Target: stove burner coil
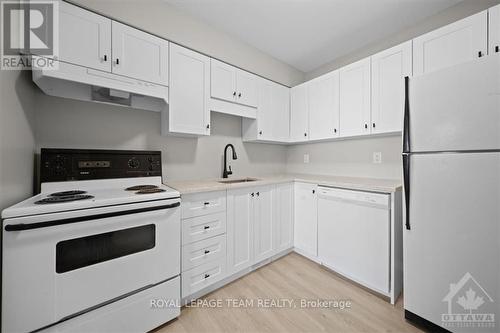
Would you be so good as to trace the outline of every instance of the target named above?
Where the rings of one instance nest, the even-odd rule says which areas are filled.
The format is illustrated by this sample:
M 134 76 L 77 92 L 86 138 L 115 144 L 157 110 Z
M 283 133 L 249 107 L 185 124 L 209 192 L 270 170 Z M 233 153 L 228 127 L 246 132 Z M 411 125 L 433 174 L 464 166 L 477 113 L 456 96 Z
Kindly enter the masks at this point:
M 94 196 L 88 195 L 76 194 L 78 195 L 57 196 L 50 196 L 48 197 L 35 202 L 35 204 L 49 204 L 60 203 L 69 202 L 94 198 Z
M 158 188 L 150 188 L 148 189 L 144 189 L 140 190 L 135 194 L 149 194 L 156 193 L 165 192 L 166 190 Z
M 158 186 L 154 185 L 139 185 L 135 186 L 129 187 L 124 190 L 128 191 L 134 191 L 149 190 L 158 189 Z
M 80 190 L 67 190 L 69 191 L 56 192 L 49 195 L 49 196 L 54 197 L 70 196 L 79 195 L 87 193 L 86 191 Z

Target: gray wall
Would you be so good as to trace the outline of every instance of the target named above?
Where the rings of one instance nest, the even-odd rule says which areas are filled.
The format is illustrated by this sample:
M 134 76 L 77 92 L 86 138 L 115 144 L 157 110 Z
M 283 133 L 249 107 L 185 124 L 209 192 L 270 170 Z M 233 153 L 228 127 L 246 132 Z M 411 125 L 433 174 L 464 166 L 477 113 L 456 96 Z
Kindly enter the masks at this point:
M 33 182 L 35 139 L 35 122 L 33 102 L 34 89 L 30 71 L 12 71 L 0 70 L 0 194 L 0 210 L 32 195 L 33 191 Z
M 223 149 L 227 143 L 233 143 L 239 159 L 230 162 L 235 175 L 254 175 L 285 172 L 286 148 L 282 146 L 261 144 L 243 143 L 241 137 L 241 118 L 212 112 L 212 123 L 211 136 L 196 138 L 166 137 L 160 136 L 160 113 L 137 110 L 102 104 L 69 100 L 40 94 L 36 98 L 37 110 L 36 115 L 37 147 L 105 149 L 145 149 L 162 151 L 164 175 L 170 180 L 196 179 L 221 177 Z
M 288 86 L 296 85 L 304 80 L 304 73 L 280 61 L 233 37 L 187 15 L 182 13 L 175 8 L 160 0 L 70 0 L 70 1 L 115 19 L 119 20 L 177 43 L 209 55 Z

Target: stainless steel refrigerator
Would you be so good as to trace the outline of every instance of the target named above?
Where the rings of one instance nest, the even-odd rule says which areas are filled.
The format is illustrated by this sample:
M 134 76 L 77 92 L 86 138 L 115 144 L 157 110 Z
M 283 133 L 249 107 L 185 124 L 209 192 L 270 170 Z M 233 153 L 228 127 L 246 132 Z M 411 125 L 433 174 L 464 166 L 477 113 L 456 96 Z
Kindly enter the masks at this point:
M 403 163 L 405 199 L 404 262 L 404 299 L 405 317 L 431 331 L 446 330 L 453 332 L 500 332 L 500 109 L 500 55 L 496 54 L 471 62 L 413 78 L 406 78 L 406 93 L 403 144 Z

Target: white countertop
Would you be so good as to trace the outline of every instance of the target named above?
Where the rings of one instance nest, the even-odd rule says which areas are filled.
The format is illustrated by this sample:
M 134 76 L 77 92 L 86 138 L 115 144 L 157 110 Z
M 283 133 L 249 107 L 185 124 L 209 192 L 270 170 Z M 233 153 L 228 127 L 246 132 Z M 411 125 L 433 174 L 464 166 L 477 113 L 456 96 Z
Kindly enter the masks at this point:
M 225 190 L 238 188 L 251 187 L 274 184 L 296 181 L 317 184 L 322 186 L 326 186 L 351 189 L 387 193 L 392 193 L 402 188 L 401 181 L 396 179 L 385 179 L 338 176 L 303 174 L 279 174 L 274 175 L 247 177 L 259 179 L 255 181 L 229 184 L 220 183 L 221 179 L 208 179 L 180 181 L 171 181 L 166 183 L 166 185 L 175 189 L 182 194 L 199 193 L 204 192 Z M 233 177 L 228 179 L 239 179 L 245 177 Z

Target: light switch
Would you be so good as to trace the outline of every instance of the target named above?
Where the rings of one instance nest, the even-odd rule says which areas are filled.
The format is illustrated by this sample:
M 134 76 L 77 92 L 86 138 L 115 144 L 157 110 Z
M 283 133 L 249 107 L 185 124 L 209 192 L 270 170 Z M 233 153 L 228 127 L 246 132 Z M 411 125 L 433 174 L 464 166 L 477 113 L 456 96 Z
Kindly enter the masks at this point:
M 307 164 L 308 162 L 309 164 L 309 154 L 304 154 L 303 157 L 303 163 Z
M 382 163 L 382 156 L 381 152 L 374 152 L 373 155 L 373 163 L 378 164 Z

